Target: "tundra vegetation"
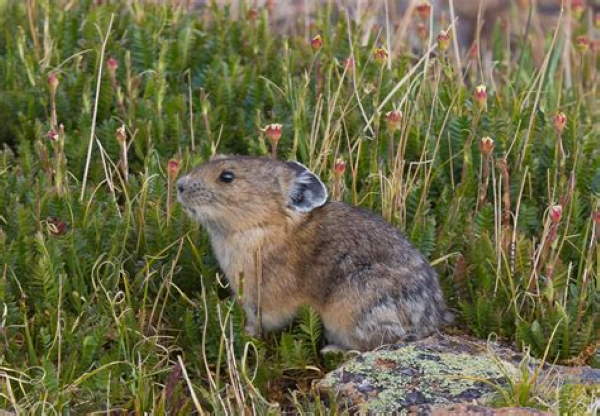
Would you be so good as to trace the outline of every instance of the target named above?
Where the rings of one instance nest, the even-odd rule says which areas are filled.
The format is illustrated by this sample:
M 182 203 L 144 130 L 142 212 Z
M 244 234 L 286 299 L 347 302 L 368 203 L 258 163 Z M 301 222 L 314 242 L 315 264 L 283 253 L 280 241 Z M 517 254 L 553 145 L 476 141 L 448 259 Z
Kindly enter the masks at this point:
M 173 185 L 178 174 L 209 158 L 214 152 L 274 156 L 302 161 L 321 176 L 336 198 L 373 210 L 403 231 L 435 266 L 458 322 L 451 330 L 484 338 L 492 335 L 553 363 L 600 365 L 600 135 L 598 14 L 568 12 L 558 31 L 544 34 L 523 27 L 508 34 L 499 23 L 490 34 L 488 46 L 463 54 L 453 42 L 451 23 L 433 21 L 433 13 L 416 13 L 404 21 L 412 44 L 384 24 L 365 33 L 363 24 L 326 5 L 290 35 L 278 33 L 266 9 L 240 4 L 240 19 L 215 6 L 194 13 L 172 2 L 32 0 L 0 0 L 0 408 L 32 414 L 81 414 L 89 412 L 176 414 L 221 414 L 299 412 L 340 413 L 344 410 L 314 392 L 310 383 L 340 362 L 337 358 L 318 355 L 323 342 L 318 315 L 306 308 L 287 330 L 255 340 L 244 334 L 243 311 L 230 299 L 204 231 L 187 217 L 175 200 Z M 525 375 L 499 396 L 498 404 L 526 404 L 555 411 L 573 408 L 572 393 L 557 390 L 550 400 L 537 400 L 532 378 Z M 516 3 L 510 13 L 524 15 L 531 12 Z

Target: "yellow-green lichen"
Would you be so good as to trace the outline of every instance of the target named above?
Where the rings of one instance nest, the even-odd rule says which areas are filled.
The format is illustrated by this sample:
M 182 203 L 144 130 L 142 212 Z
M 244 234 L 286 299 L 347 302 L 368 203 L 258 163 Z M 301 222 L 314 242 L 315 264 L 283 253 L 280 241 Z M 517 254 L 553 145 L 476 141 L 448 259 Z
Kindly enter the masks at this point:
M 486 402 L 494 389 L 488 382 L 499 382 L 505 378 L 505 371 L 515 371 L 514 366 L 505 362 L 501 364 L 506 368 L 502 369 L 494 359 L 481 355 L 472 355 L 461 353 L 442 353 L 412 346 L 408 346 L 392 351 L 380 351 L 363 354 L 360 358 L 346 363 L 341 370 L 336 371 L 327 376 L 322 385 L 332 387 L 341 383 L 354 384 L 351 388 L 364 398 L 364 403 L 355 403 L 371 413 L 396 411 L 414 404 L 430 403 L 441 404 L 475 399 L 481 402 Z

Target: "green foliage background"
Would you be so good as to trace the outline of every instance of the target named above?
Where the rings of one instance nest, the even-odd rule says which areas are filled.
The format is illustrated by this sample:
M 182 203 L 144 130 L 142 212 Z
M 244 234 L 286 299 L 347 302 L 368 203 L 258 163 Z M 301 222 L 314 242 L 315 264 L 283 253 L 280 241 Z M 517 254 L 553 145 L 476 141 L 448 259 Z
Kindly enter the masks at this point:
M 69 9 L 47 1 L 0 1 L 0 145 L 5 148 L 0 154 L 0 369 L 6 381 L 1 384 L 0 407 L 42 413 L 51 409 L 75 414 L 107 408 L 187 414 L 196 405 L 187 393 L 187 379 L 194 385 L 202 408 L 227 414 L 225 402 L 243 408 L 234 392 L 241 385 L 256 408 L 274 411 L 264 398 L 275 399 L 289 388 L 298 391 L 285 399 L 286 405 L 319 409 L 318 399 L 305 399 L 307 381 L 333 365 L 317 354 L 323 341 L 317 316 L 307 308 L 291 329 L 256 341 L 243 335 L 243 312 L 227 298 L 205 233 L 168 199 L 167 160 L 177 159 L 183 172 L 215 153 L 268 154 L 268 146 L 259 129 L 273 121 L 284 125 L 278 156 L 304 161 L 332 186 L 334 159 L 345 159 L 344 200 L 379 212 L 399 228 L 436 264 L 450 303 L 457 312 L 459 329 L 485 338 L 491 333 L 531 348 L 532 354 L 560 360 L 575 359 L 599 366 L 600 318 L 600 249 L 592 215 L 600 210 L 600 143 L 598 101 L 598 54 L 578 55 L 571 89 L 562 77 L 561 44 L 550 50 L 548 64 L 539 72 L 527 43 L 518 55 L 510 55 L 495 38 L 495 84 L 488 86 L 487 108 L 481 112 L 472 98 L 473 85 L 482 81 L 476 68 L 467 69 L 467 84 L 459 83 L 450 58 L 440 54 L 421 64 L 409 51 L 392 57 L 389 68 L 373 60 L 373 49 L 382 43 L 374 32 L 365 45 L 360 44 L 361 25 L 331 22 L 331 10 L 324 8 L 316 17 L 314 32 L 323 35 L 324 48 L 313 52 L 305 36 L 282 37 L 274 33 L 265 10 L 255 19 L 232 20 L 227 10 L 212 8 L 203 17 L 174 7 L 133 2 L 63 2 Z M 57 156 L 63 151 L 47 137 L 51 126 L 50 72 L 57 74 L 56 114 L 64 129 L 64 164 Z M 506 156 L 512 205 L 508 232 L 503 226 L 501 173 L 493 162 Z M 549 206 L 562 202 L 563 215 L 541 264 L 534 266 L 540 245 L 550 233 Z M 124 124 L 130 142 L 128 183 L 116 166 L 121 156 L 115 130 Z M 96 99 L 98 108 L 91 163 L 85 193 L 80 199 Z M 552 119 L 561 110 L 569 120 L 562 137 L 566 157 L 560 155 Z M 101 59 L 117 59 L 116 86 L 104 66 L 99 95 L 95 96 Z M 491 178 L 484 205 L 476 206 L 484 163 L 490 163 Z M 395 132 L 385 126 L 384 114 L 396 107 L 403 112 L 402 128 Z M 486 135 L 495 139 L 492 161 L 482 159 L 478 141 Z M 103 58 L 99 52 L 111 18 L 113 22 Z M 354 53 L 354 71 L 344 71 L 345 59 Z M 181 375 L 177 357 L 183 357 L 188 375 Z M 56 185 L 58 173 L 64 174 L 61 187 Z M 35 4 L 34 14 L 28 17 L 28 5 Z

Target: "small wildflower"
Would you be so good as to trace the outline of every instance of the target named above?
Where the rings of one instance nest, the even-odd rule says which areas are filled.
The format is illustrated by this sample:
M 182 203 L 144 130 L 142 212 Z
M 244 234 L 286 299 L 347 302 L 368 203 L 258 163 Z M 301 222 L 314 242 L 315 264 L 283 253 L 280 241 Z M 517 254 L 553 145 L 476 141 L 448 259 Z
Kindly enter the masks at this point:
M 492 152 L 494 148 L 494 140 L 488 136 L 481 138 L 480 145 L 480 152 L 486 156 L 489 156 Z
M 64 235 L 67 231 L 68 227 L 66 223 L 58 218 L 54 217 L 50 217 L 48 218 L 47 219 L 47 227 L 50 234 L 57 236 Z
M 119 66 L 119 64 L 118 60 L 112 57 L 108 59 L 106 63 L 107 68 L 110 74 L 114 75 Z
M 125 125 L 120 126 L 122 127 L 117 128 L 116 133 L 116 138 L 118 142 L 122 144 L 123 143 L 125 142 L 127 137 L 126 134 Z
M 270 141 L 273 142 L 278 142 L 282 134 L 282 125 L 277 123 L 273 123 L 268 125 L 262 130 Z
M 448 32 L 443 30 L 440 32 L 437 37 L 438 47 L 439 50 L 444 51 L 448 49 L 450 44 L 450 36 Z
M 576 38 L 575 43 L 576 47 L 580 53 L 584 54 L 590 49 L 591 43 L 590 39 L 586 36 L 585 35 L 581 35 Z
M 473 43 L 473 45 L 469 48 L 468 55 L 469 59 L 473 60 L 477 59 L 479 53 L 479 49 L 477 43 Z
M 167 164 L 167 171 L 168 177 L 171 181 L 175 179 L 178 175 L 180 168 L 180 163 L 178 160 L 174 159 L 170 159 Z
M 387 60 L 389 55 L 387 50 L 384 48 L 376 48 L 374 51 L 374 57 L 375 61 L 381 64 L 385 63 Z
M 321 35 L 318 34 L 312 38 L 310 42 L 312 48 L 316 51 L 320 49 L 323 45 L 323 41 Z
M 337 177 L 341 177 L 344 173 L 346 168 L 346 164 L 344 160 L 340 158 L 339 158 L 335 160 L 334 167 L 334 173 Z
M 584 12 L 586 7 L 585 2 L 584 0 L 571 0 L 571 11 L 574 17 L 579 20 L 582 16 Z
M 481 108 L 485 107 L 487 100 L 487 89 L 485 85 L 481 84 L 475 88 L 474 96 L 474 100 L 476 101 L 480 108 Z
M 353 57 L 349 57 L 344 60 L 344 67 L 347 72 L 352 72 L 354 68 L 355 64 L 354 58 Z
M 418 4 L 415 8 L 419 16 L 422 20 L 427 20 L 429 17 L 431 13 L 431 4 L 427 1 L 422 1 L 422 2 Z
M 597 29 L 600 29 L 600 12 L 597 12 L 594 17 L 594 24 Z
M 426 40 L 428 37 L 428 29 L 426 25 L 424 23 L 420 22 L 417 25 L 416 30 L 418 37 L 422 40 Z
M 48 84 L 52 93 L 55 93 L 58 87 L 60 82 L 56 73 L 53 72 L 48 75 Z
M 567 116 L 562 112 L 558 112 L 554 117 L 553 122 L 555 130 L 560 134 L 563 132 L 566 126 L 567 120 Z
M 592 213 L 592 218 L 594 222 L 597 226 L 600 226 L 600 210 L 599 210 Z
M 388 128 L 392 131 L 399 130 L 403 115 L 401 111 L 399 110 L 393 110 L 386 113 L 385 116 L 386 121 Z
M 54 142 L 58 140 L 59 138 L 59 134 L 56 130 L 52 129 L 47 134 L 47 136 L 49 140 Z
M 249 8 L 246 14 L 246 18 L 251 21 L 255 20 L 258 16 L 258 10 L 255 8 Z
M 562 215 L 563 207 L 560 205 L 554 205 L 550 207 L 550 213 L 549 211 L 550 218 L 553 223 L 559 223 Z

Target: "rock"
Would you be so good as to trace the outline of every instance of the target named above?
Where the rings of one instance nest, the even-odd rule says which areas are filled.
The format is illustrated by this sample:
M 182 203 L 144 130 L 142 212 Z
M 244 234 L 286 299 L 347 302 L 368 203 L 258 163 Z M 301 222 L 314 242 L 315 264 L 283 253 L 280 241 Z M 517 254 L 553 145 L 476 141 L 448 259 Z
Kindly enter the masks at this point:
M 419 416 L 423 415 L 432 416 L 549 416 L 552 414 L 535 409 L 527 408 L 499 408 L 495 409 L 487 407 L 475 405 L 457 404 L 459 405 L 453 405 L 435 408 L 431 406 L 423 407 L 419 409 L 409 409 L 408 416 Z
M 600 385 L 600 371 L 587 367 L 568 367 L 546 364 L 531 358 L 527 358 L 510 348 L 495 343 L 482 341 L 471 337 L 437 334 L 416 342 L 393 345 L 359 355 L 328 374 L 315 385 L 323 393 L 334 393 L 340 402 L 352 408 L 372 414 L 388 412 L 417 415 L 541 415 L 546 413 L 530 409 L 493 409 L 484 407 L 497 392 L 497 386 L 505 386 L 509 379 L 516 379 L 524 368 L 533 373 L 539 370 L 538 379 L 557 386 L 567 383 Z

